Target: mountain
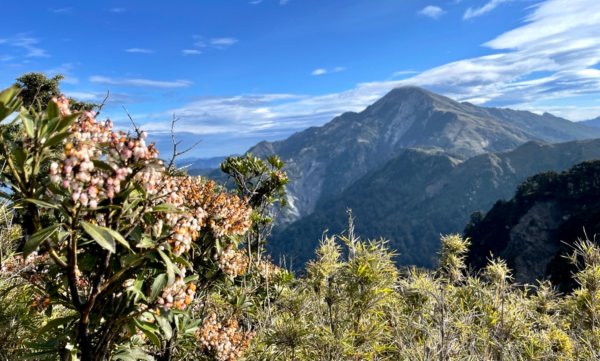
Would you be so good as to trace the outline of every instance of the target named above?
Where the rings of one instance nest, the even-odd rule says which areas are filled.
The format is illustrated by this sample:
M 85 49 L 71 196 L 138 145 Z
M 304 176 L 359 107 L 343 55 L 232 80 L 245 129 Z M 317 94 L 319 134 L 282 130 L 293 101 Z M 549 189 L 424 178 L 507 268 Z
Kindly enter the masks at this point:
M 261 142 L 249 151 L 262 157 L 277 153 L 287 164 L 286 169 L 291 180 L 288 186 L 289 206 L 279 221 L 283 226 L 311 214 L 320 200 L 336 196 L 361 177 L 382 166 L 405 149 L 418 147 L 433 150 L 442 150 L 458 159 L 465 159 L 482 153 L 506 151 L 531 140 L 554 142 L 600 137 L 600 129 L 592 128 L 547 114 L 539 115 L 524 111 L 480 107 L 467 103 L 461 103 L 416 87 L 402 87 L 393 90 L 360 113 L 351 112 L 342 114 L 323 126 L 310 128 L 277 142 Z
M 356 233 L 365 238 L 383 237 L 389 240 L 389 246 L 398 251 L 397 261 L 402 264 L 429 267 L 434 265 L 439 243 L 440 234 L 461 233 L 474 212 L 488 210 L 497 200 L 511 198 L 518 184 L 530 176 L 545 171 L 566 169 L 585 160 L 600 159 L 600 139 L 553 144 L 529 142 L 509 152 L 483 154 L 463 161 L 458 158 L 439 151 L 407 149 L 378 169 L 368 173 L 335 197 L 319 200 L 313 213 L 283 228 L 275 231 L 270 242 L 270 249 L 276 260 L 281 255 L 287 255 L 299 266 L 310 258 L 323 232 L 328 228 L 331 234 L 343 231 L 347 224 L 346 208 L 352 208 L 355 219 Z
M 600 116 L 598 117 L 593 119 L 580 122 L 580 124 L 581 124 L 592 127 L 596 127 L 600 128 Z
M 210 173 L 214 170 L 219 168 L 220 164 L 225 160 L 226 156 L 218 156 L 220 157 L 202 158 L 184 158 L 177 161 L 179 167 L 186 167 L 190 175 L 205 175 Z
M 497 202 L 485 216 L 473 221 L 465 230 L 465 235 L 473 241 L 467 261 L 476 269 L 483 267 L 490 254 L 505 259 L 514 272 L 515 281 L 525 283 L 534 283 L 536 279 L 549 278 L 564 290 L 573 286 L 570 276 L 573 270 L 563 256 L 568 254 L 570 246 L 579 238 L 585 238 L 586 232 L 592 240 L 595 234 L 600 233 L 600 160 L 578 164 L 568 171 L 560 173 L 548 172 L 533 176 L 520 185 L 514 197 L 510 200 Z

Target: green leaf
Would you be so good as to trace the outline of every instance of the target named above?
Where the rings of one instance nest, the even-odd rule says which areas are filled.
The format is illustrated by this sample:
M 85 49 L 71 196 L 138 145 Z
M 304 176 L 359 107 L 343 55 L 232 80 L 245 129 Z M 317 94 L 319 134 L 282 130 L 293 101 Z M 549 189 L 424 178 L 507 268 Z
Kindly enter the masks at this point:
M 175 268 L 171 260 L 163 251 L 159 249 L 158 252 L 160 256 L 163 260 L 166 267 L 166 269 L 168 277 L 168 284 L 170 285 L 174 283 L 175 281 Z
M 32 203 L 41 207 L 46 208 L 54 209 L 58 209 L 59 207 L 58 205 L 47 202 L 41 200 L 29 198 L 23 200 L 30 203 Z
M 50 119 L 56 118 L 60 116 L 60 112 L 59 109 L 58 104 L 53 101 L 49 101 L 47 105 L 46 112 L 47 118 Z
M 26 156 L 25 152 L 22 148 L 18 147 L 15 146 L 11 151 L 11 153 L 17 167 L 23 168 L 24 164 L 26 160 Z
M 23 247 L 23 257 L 25 258 L 37 249 L 41 243 L 45 241 L 53 235 L 59 228 L 62 224 L 56 224 L 45 228 L 33 234 L 25 243 Z
M 24 129 L 26 133 L 29 138 L 34 139 L 35 137 L 35 128 L 33 120 L 28 115 L 23 112 L 20 117 L 22 121 Z
M 82 113 L 78 112 L 77 113 L 73 113 L 70 115 L 64 117 L 59 121 L 57 126 L 55 130 L 55 132 L 62 132 L 68 128 L 79 116 Z
M 144 234 L 139 242 L 136 246 L 138 248 L 143 248 L 141 249 L 148 248 L 154 248 L 156 245 L 156 243 L 149 237 L 145 235 Z
M 150 301 L 153 302 L 164 288 L 167 284 L 167 275 L 163 273 L 163 274 L 158 275 L 155 279 L 152 284 L 151 289 Z
M 7 117 L 16 111 L 21 105 L 21 101 L 18 97 L 20 90 L 18 87 L 10 87 L 0 92 L 0 121 L 4 120 Z
M 136 320 L 134 320 L 135 324 L 136 324 L 137 328 L 141 330 L 155 346 L 160 347 L 160 340 L 156 334 L 158 330 L 158 328 L 153 324 L 148 322 Z
M 118 242 L 126 248 L 130 250 L 131 250 L 130 246 L 126 239 L 118 232 L 112 229 L 108 228 L 104 228 L 106 232 L 108 232 L 113 239 Z
M 58 327 L 66 324 L 76 319 L 77 317 L 76 315 L 72 315 L 70 316 L 69 316 L 53 319 L 49 321 L 41 328 L 37 331 L 37 334 L 40 335 L 52 330 L 55 331 Z
M 107 228 L 96 225 L 83 221 L 81 223 L 84 230 L 94 241 L 107 250 L 112 253 L 116 253 L 116 248 L 115 241 L 109 232 L 107 232 Z
M 173 332 L 171 325 L 168 319 L 161 314 L 162 315 L 156 315 L 154 316 L 163 333 L 163 334 L 167 340 L 171 339 Z
M 108 172 L 114 172 L 114 169 L 107 163 L 103 161 L 99 160 L 92 160 L 94 167 Z
M 70 135 L 68 132 L 64 132 L 55 135 L 49 138 L 44 144 L 44 146 L 49 147 L 51 147 L 60 143 Z
M 183 212 L 183 211 L 168 203 L 163 203 L 153 207 L 152 212 L 157 212 L 174 213 L 178 213 Z

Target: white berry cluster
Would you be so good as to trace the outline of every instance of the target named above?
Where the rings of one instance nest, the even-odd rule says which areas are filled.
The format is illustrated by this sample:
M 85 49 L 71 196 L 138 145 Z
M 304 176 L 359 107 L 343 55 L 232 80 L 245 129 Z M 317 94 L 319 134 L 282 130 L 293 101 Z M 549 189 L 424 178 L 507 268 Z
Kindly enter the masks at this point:
M 100 201 L 105 198 L 113 199 L 116 194 L 121 191 L 121 184 L 133 171 L 131 165 L 136 162 L 154 159 L 159 155 L 152 145 L 147 146 L 145 142 L 146 134 L 142 133 L 139 137 L 133 137 L 123 132 L 112 132 L 112 122 L 108 120 L 102 123 L 96 121 L 94 112 L 85 110 L 71 127 L 69 136 L 65 140 L 64 151 L 59 160 L 50 164 L 50 174 L 51 180 L 69 191 L 72 199 L 75 204 L 95 209 Z M 68 100 L 63 97 L 52 99 L 58 105 L 63 115 L 71 114 L 68 108 Z M 94 161 L 102 161 L 108 167 L 97 167 Z
M 159 298 L 158 296 L 157 302 L 160 306 L 166 309 L 174 308 L 179 310 L 183 310 L 195 299 L 196 285 L 192 283 L 186 284 L 180 276 L 177 276 L 176 282 L 164 288 Z
M 196 336 L 204 348 L 212 352 L 216 360 L 221 361 L 234 361 L 243 356 L 243 352 L 247 347 L 249 342 L 255 333 L 242 331 L 236 319 L 229 319 L 223 324 L 217 321 L 217 314 L 211 313 L 208 317 L 204 319 L 202 327 L 198 331 Z
M 228 277 L 234 278 L 245 273 L 248 267 L 248 257 L 241 251 L 230 246 L 220 253 L 215 255 L 216 260 L 219 267 Z

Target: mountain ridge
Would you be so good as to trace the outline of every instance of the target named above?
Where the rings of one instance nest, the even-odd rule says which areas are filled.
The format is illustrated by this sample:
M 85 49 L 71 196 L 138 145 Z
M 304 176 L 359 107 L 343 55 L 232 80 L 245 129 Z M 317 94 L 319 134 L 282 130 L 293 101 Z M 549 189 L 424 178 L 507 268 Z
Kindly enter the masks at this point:
M 411 86 L 394 89 L 377 101 L 360 112 L 346 112 L 336 117 L 321 127 L 312 127 L 294 134 L 285 140 L 274 142 L 260 142 L 248 151 L 262 158 L 277 153 L 285 163 L 290 180 L 288 187 L 288 201 L 290 205 L 279 220 L 279 224 L 284 227 L 294 221 L 312 213 L 319 200 L 337 195 L 362 176 L 384 164 L 405 148 L 424 148 L 440 150 L 461 159 L 466 159 L 479 154 L 510 150 L 530 140 L 557 142 L 600 137 L 600 129 L 592 128 L 547 114 L 539 115 L 525 111 L 495 108 L 486 108 L 467 103 L 461 103 L 418 87 Z
M 272 253 L 276 258 L 282 255 L 291 256 L 298 266 L 309 259 L 323 232 L 327 229 L 333 234 L 341 232 L 346 228 L 346 209 L 351 208 L 356 219 L 356 233 L 365 238 L 383 237 L 389 240 L 389 246 L 399 252 L 398 263 L 430 267 L 434 265 L 440 234 L 461 233 L 474 212 L 487 211 L 500 199 L 508 199 L 513 196 L 518 184 L 534 174 L 550 170 L 561 171 L 585 160 L 600 159 L 600 139 L 553 144 L 536 141 L 530 141 L 511 151 L 483 154 L 466 160 L 462 160 L 442 152 L 429 150 L 407 149 L 383 166 L 361 178 L 336 197 L 320 200 L 312 214 L 275 231 L 269 246 Z

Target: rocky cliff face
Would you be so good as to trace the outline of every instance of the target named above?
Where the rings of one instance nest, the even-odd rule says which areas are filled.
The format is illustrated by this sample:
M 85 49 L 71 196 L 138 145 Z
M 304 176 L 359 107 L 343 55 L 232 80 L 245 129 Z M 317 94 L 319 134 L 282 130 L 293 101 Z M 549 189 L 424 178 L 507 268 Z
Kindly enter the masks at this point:
M 505 259 L 514 272 L 516 281 L 522 283 L 533 283 L 537 279 L 549 278 L 565 290 L 570 286 L 569 276 L 571 270 L 563 256 L 569 251 L 569 245 L 579 238 L 584 238 L 587 233 L 591 238 L 600 230 L 600 160 L 580 163 L 568 171 L 560 173 L 552 172 L 542 173 L 532 177 L 520 185 L 515 196 L 508 201 L 499 201 L 485 216 L 472 222 L 465 230 L 465 236 L 471 238 L 472 244 L 468 260 L 475 269 L 485 266 L 487 258 L 491 255 Z
M 483 153 L 509 150 L 530 140 L 550 141 L 551 142 L 600 137 L 600 129 L 594 129 L 546 114 L 542 116 L 527 112 L 505 109 L 485 108 L 466 103 L 459 103 L 447 98 L 416 87 L 405 87 L 395 89 L 360 113 L 344 113 L 321 127 L 314 127 L 293 135 L 284 141 L 259 143 L 249 151 L 261 157 L 277 153 L 286 163 L 290 181 L 288 191 L 290 204 L 279 223 L 285 225 L 311 214 L 320 200 L 335 197 L 367 173 L 382 166 L 406 148 L 417 148 L 443 151 L 458 159 L 465 159 Z
M 299 265 L 312 257 L 315 248 L 323 232 L 328 229 L 331 233 L 342 232 L 346 227 L 346 208 L 352 208 L 356 221 L 356 231 L 361 237 L 372 238 L 384 237 L 389 240 L 389 245 L 399 253 L 397 259 L 399 263 L 408 265 L 412 264 L 429 267 L 434 265 L 439 243 L 440 234 L 461 233 L 473 212 L 489 210 L 497 200 L 511 198 L 520 183 L 536 173 L 552 170 L 561 171 L 585 160 L 600 159 L 600 139 L 556 144 L 529 142 L 509 152 L 485 154 L 464 161 L 438 151 L 406 150 L 378 169 L 362 177 L 337 196 L 319 201 L 313 213 L 274 233 L 269 245 L 275 256 L 288 255 Z M 530 233 L 529 226 L 551 228 L 551 223 L 546 224 L 541 221 L 554 222 L 555 210 L 550 202 L 526 219 L 514 232 L 515 239 Z M 533 217 L 540 214 L 545 214 L 540 218 Z

